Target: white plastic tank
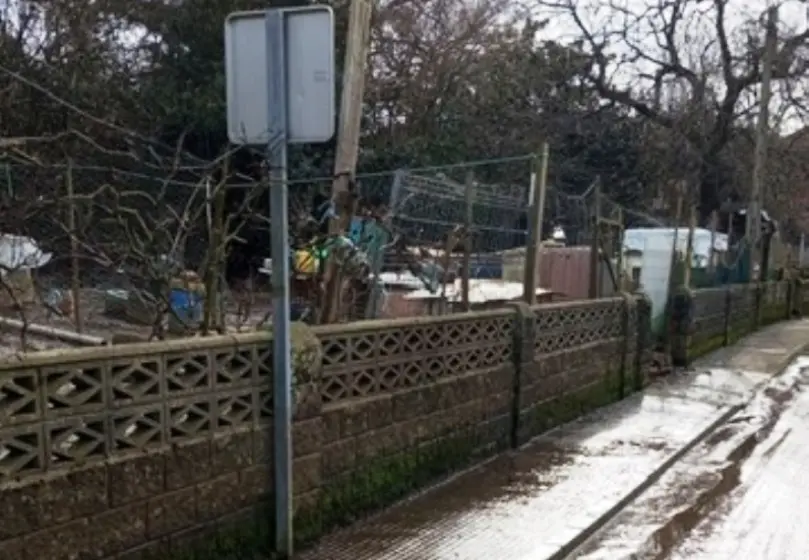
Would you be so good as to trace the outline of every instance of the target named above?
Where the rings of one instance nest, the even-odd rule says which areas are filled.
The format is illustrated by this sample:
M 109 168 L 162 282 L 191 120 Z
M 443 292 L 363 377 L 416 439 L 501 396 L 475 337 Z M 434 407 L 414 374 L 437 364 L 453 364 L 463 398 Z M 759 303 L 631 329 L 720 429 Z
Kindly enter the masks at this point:
M 640 289 L 650 298 L 652 305 L 652 328 L 655 334 L 662 334 L 665 305 L 668 298 L 669 279 L 671 271 L 672 250 L 674 243 L 675 228 L 636 228 L 625 230 L 623 243 L 624 251 L 641 251 Z M 711 231 L 703 228 L 695 228 L 692 245 L 693 251 L 692 268 L 706 267 L 711 256 Z M 677 251 L 684 254 L 687 249 L 689 231 L 687 227 L 677 228 Z M 714 252 L 727 252 L 727 234 L 716 233 L 714 239 Z

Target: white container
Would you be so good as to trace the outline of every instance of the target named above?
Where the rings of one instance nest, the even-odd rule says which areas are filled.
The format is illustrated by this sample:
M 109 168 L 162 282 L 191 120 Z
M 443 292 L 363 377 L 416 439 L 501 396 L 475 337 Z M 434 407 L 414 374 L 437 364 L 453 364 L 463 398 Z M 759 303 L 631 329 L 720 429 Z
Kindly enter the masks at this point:
M 689 228 L 636 228 L 624 230 L 623 251 L 640 251 L 640 289 L 650 298 L 652 305 L 652 329 L 655 334 L 662 334 L 664 313 L 669 294 L 669 279 L 671 271 L 672 252 L 676 230 L 677 240 L 677 251 L 682 254 L 686 252 L 688 243 Z M 711 231 L 703 228 L 695 228 L 692 245 L 693 251 L 692 268 L 706 267 L 711 256 Z M 728 247 L 728 238 L 726 234 L 716 233 L 714 239 L 714 253 L 726 252 Z

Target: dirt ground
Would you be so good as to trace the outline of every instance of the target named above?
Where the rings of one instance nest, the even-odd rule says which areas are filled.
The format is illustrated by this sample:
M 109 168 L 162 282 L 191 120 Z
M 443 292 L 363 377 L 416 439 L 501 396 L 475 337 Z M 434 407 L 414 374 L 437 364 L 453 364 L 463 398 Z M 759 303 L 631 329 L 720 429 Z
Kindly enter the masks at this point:
M 149 339 L 152 335 L 153 330 L 150 326 L 133 324 L 105 314 L 104 291 L 96 289 L 86 289 L 81 292 L 79 308 L 83 319 L 82 334 L 109 340 L 116 334 L 128 340 L 135 338 Z M 33 352 L 54 349 L 75 347 L 80 345 L 55 338 L 27 332 L 23 340 L 22 333 L 16 329 L 6 328 L 0 331 L 0 359 L 7 358 L 24 352 Z M 0 310 L 0 317 L 21 321 L 29 325 L 35 324 L 76 333 L 76 326 L 72 317 L 61 316 L 51 312 L 41 303 L 32 303 L 21 310 L 7 309 Z M 240 320 L 235 303 L 228 303 L 226 318 L 229 330 L 235 331 L 251 329 L 260 324 L 271 310 L 268 294 L 256 294 L 247 321 Z

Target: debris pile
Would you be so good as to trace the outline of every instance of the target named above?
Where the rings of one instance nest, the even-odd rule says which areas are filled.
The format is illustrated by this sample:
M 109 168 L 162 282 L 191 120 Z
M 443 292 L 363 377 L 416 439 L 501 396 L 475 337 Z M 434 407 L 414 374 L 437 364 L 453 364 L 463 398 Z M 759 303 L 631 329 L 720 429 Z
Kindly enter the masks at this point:
M 11 309 L 36 302 L 36 294 L 30 270 L 40 268 L 52 260 L 52 253 L 44 253 L 33 239 L 28 237 L 8 234 L 0 234 L 0 280 L 2 284 L 0 291 L 0 308 Z

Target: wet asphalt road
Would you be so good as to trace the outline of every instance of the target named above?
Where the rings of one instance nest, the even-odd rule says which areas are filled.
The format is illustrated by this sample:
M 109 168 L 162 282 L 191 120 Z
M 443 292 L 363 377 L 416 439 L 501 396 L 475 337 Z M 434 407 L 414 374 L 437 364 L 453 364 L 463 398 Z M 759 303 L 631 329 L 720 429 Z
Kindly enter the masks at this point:
M 809 557 L 809 372 L 809 358 L 800 358 L 784 375 L 771 381 L 753 401 L 674 467 L 599 534 L 569 558 L 585 560 L 734 560 L 746 558 L 753 560 L 797 560 Z
M 515 560 L 545 560 L 555 555 L 664 464 L 675 453 L 732 406 L 749 399 L 760 376 L 718 369 L 695 374 L 678 376 L 551 433 L 517 452 L 506 454 L 431 491 L 324 539 L 316 548 L 296 556 L 301 560 L 470 560 L 500 558 Z
M 763 560 L 795 560 L 809 558 L 809 359 L 792 392 L 772 392 L 771 396 L 776 402 L 769 412 L 771 424 L 764 423 L 755 440 L 750 443 L 754 448 L 747 459 L 740 459 L 737 488 L 730 491 L 724 500 L 719 499 L 714 508 L 672 552 L 668 557 L 674 559 L 734 560 L 740 558 Z
M 317 547 L 295 555 L 298 560 L 529 560 L 556 560 L 579 558 L 586 560 L 724 560 L 796 560 L 809 557 L 809 475 L 802 472 L 809 468 L 809 369 L 809 358 L 773 379 L 809 341 L 809 320 L 780 323 L 760 330 L 739 343 L 696 361 L 697 372 L 665 379 L 641 393 L 544 436 L 519 451 L 511 452 L 377 515 L 322 539 Z M 725 422 L 686 454 L 677 454 L 707 427 L 716 428 L 718 419 Z M 607 516 L 610 521 L 588 541 L 577 547 L 580 534 Z M 615 505 L 646 483 L 652 484 L 615 515 L 608 515 Z M 659 476 L 652 476 L 664 466 L 669 467 Z M 669 463 L 675 453 L 679 461 Z

